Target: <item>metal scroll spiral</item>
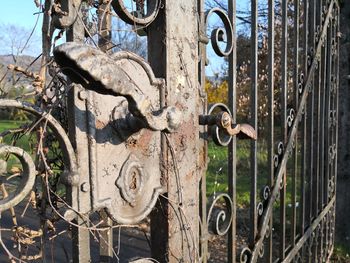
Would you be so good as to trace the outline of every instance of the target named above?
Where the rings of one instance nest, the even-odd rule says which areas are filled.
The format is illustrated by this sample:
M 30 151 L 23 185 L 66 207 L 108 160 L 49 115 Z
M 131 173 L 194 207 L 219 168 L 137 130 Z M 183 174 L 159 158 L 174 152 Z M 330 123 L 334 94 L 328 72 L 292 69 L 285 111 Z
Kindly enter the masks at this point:
M 208 23 L 209 17 L 213 14 L 214 14 L 218 15 L 222 22 L 223 22 L 224 28 L 215 28 L 211 33 L 211 43 L 214 50 L 217 55 L 221 57 L 226 57 L 230 55 L 233 49 L 234 42 L 233 41 L 233 27 L 228 16 L 225 11 L 219 8 L 213 8 L 206 13 L 205 28 L 208 29 Z M 220 48 L 219 42 L 226 42 L 226 46 L 224 50 L 221 46 Z
M 61 181 L 67 185 L 74 186 L 79 182 L 77 171 L 75 153 L 70 141 L 65 131 L 59 123 L 53 116 L 39 108 L 29 103 L 8 99 L 0 99 L 0 108 L 12 109 L 11 108 L 25 111 L 34 115 L 47 124 L 47 125 L 52 131 L 58 140 L 60 148 L 63 154 L 63 159 L 65 166 L 65 171 L 62 176 Z M 11 193 L 7 198 L 0 200 L 0 212 L 12 207 L 19 203 L 23 200 L 33 187 L 36 175 L 36 171 L 34 163 L 30 155 L 17 147 L 4 145 L 0 145 L 0 154 L 13 154 L 19 159 L 22 165 L 23 169 L 22 179 L 15 192 Z
M 215 144 L 219 146 L 228 146 L 232 139 L 232 136 L 228 135 L 224 130 L 220 129 L 217 125 L 213 125 L 210 129 L 210 134 Z M 215 114 L 216 111 L 220 111 L 227 112 L 231 117 L 232 115 L 229 109 L 225 104 L 221 103 L 216 103 L 209 106 L 208 116 L 209 115 Z
M 12 146 L 1 144 L 0 147 L 0 155 L 10 155 L 10 154 L 14 155 L 18 158 L 21 163 L 23 170 L 20 182 L 17 187 L 16 191 L 12 192 L 6 197 L 0 200 L 0 212 L 4 211 L 10 208 L 15 206 L 23 200 L 29 193 L 33 187 L 35 182 L 36 175 L 34 162 L 29 154 L 24 151 L 20 148 Z M 0 174 L 6 172 L 6 163 L 2 163 L 2 171 L 0 171 Z
M 147 1 L 147 12 L 145 13 L 143 12 L 144 6 L 144 0 L 137 0 L 136 2 L 137 8 L 138 9 L 130 13 L 124 3 L 124 0 L 113 0 L 112 2 L 112 6 L 114 10 L 123 21 L 131 25 L 144 26 L 144 27 L 150 25 L 155 19 L 156 18 L 161 7 L 161 0 L 155 0 Z
M 250 249 L 246 247 L 246 248 L 243 249 L 240 254 L 239 261 L 241 263 L 246 263 L 250 261 L 252 254 L 251 250 Z
M 215 197 L 214 195 L 208 214 L 207 219 L 209 230 L 210 233 L 221 236 L 225 235 L 229 229 L 231 225 L 233 217 L 232 218 L 233 208 L 233 203 L 229 195 L 224 193 L 222 193 Z M 225 204 L 225 210 L 218 203 L 221 200 L 223 200 Z

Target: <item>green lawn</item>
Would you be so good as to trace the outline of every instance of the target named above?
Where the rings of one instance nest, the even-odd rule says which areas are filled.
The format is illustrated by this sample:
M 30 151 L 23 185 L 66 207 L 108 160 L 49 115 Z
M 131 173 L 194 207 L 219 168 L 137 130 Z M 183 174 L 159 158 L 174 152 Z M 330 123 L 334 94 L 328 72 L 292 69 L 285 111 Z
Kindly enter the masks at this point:
M 0 143 L 4 143 L 10 145 L 14 145 L 19 147 L 23 149 L 28 153 L 32 152 L 33 148 L 32 143 L 33 145 L 33 138 L 28 135 L 24 135 L 17 138 L 12 135 L 14 134 L 12 134 L 2 137 L 0 137 Z M 0 133 L 1 133 L 7 130 L 17 129 L 18 128 L 26 122 L 19 121 L 1 120 L 0 123 Z M 8 169 L 10 169 L 15 166 L 17 167 L 21 166 L 19 160 L 15 157 L 11 155 L 7 161 L 8 165 Z M 2 157 L 7 159 L 9 157 Z
M 19 147 L 23 149 L 28 152 L 31 152 L 33 149 L 32 145 L 33 143 L 33 136 L 27 135 L 23 135 L 17 138 L 13 137 L 12 133 L 11 135 L 6 136 L 2 138 L 0 136 L 0 143 L 4 143 L 10 145 L 14 145 Z M 0 123 L 0 133 L 1 133 L 6 130 L 16 129 L 20 127 L 22 125 L 26 123 L 27 122 L 19 121 L 1 120 Z
M 24 123 L 19 121 L 2 120 L 0 122 L 0 133 L 4 131 L 9 129 L 13 129 L 17 128 Z
M 227 166 L 228 155 L 227 148 L 217 146 L 213 143 L 209 143 L 208 152 L 209 161 L 206 175 L 207 185 L 207 196 L 209 196 L 216 192 L 227 192 L 228 188 L 228 179 L 227 175 L 228 165 Z M 237 146 L 236 158 L 237 158 L 236 195 L 237 207 L 248 207 L 250 203 L 251 182 L 250 165 L 250 141 L 238 141 Z M 260 193 L 264 186 L 268 185 L 270 175 L 267 167 L 268 161 L 267 146 L 266 142 L 258 142 L 258 148 L 257 159 L 258 165 L 257 194 L 257 201 L 260 202 Z M 286 210 L 288 218 L 292 213 L 292 181 L 291 170 L 292 160 L 288 161 L 287 176 L 286 201 Z M 297 193 L 296 198 L 297 202 L 300 202 L 300 183 L 297 179 Z M 279 202 L 276 202 L 275 207 L 276 211 L 279 207 Z

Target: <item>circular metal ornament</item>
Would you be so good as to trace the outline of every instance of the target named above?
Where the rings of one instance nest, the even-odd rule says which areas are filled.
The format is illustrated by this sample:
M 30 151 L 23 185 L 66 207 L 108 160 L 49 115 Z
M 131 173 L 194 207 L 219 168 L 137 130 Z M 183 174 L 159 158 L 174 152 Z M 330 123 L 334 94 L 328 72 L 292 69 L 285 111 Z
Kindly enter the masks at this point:
M 131 156 L 126 162 L 123 166 L 121 170 L 120 175 L 116 183 L 119 188 L 122 196 L 133 208 L 136 204 L 136 199 L 138 195 L 142 192 L 144 185 L 144 180 L 147 179 L 142 167 L 139 162 L 135 161 L 135 157 Z
M 131 154 L 122 166 L 117 179 L 115 182 L 117 194 L 111 198 L 111 203 L 106 204 L 106 209 L 111 218 L 117 222 L 123 224 L 136 224 L 146 217 L 152 210 L 155 205 L 159 195 L 162 191 L 162 188 L 158 179 L 150 175 L 147 171 L 147 167 L 143 167 L 140 160 L 133 154 Z
M 224 193 L 220 194 L 216 197 L 214 197 L 208 213 L 207 220 L 210 232 L 211 232 L 217 235 L 222 236 L 226 234 L 230 227 L 232 222 L 233 217 L 232 219 L 233 204 L 231 199 L 229 195 Z M 220 199 L 223 199 L 225 203 L 226 207 L 226 211 L 223 209 L 216 207 L 216 205 Z
M 257 206 L 257 210 L 258 216 L 262 216 L 264 211 L 264 207 L 262 202 L 259 202 Z
M 252 254 L 251 250 L 247 247 L 243 249 L 240 254 L 240 263 L 245 263 L 249 262 L 252 255 Z
M 22 175 L 22 179 L 17 187 L 16 191 L 12 192 L 6 197 L 0 200 L 0 212 L 4 211 L 10 208 L 15 206 L 23 200 L 29 193 L 33 187 L 35 182 L 36 174 L 35 166 L 31 156 L 22 149 L 17 147 L 5 145 L 0 145 L 0 154 L 10 154 L 14 155 L 18 158 L 21 163 L 23 170 Z
M 215 144 L 221 146 L 228 146 L 232 139 L 232 137 L 223 130 L 218 127 L 217 125 L 213 125 L 210 130 L 210 133 Z M 232 116 L 230 111 L 228 107 L 225 104 L 221 103 L 218 103 L 210 105 L 209 109 L 208 114 L 209 115 L 213 114 L 217 110 L 221 111 L 226 112 L 231 116 Z
M 212 46 L 216 54 L 221 57 L 226 57 L 230 55 L 233 49 L 234 44 L 233 39 L 233 28 L 229 18 L 225 11 L 219 8 L 214 8 L 210 10 L 209 10 L 206 15 L 206 27 L 204 28 L 208 28 L 208 18 L 214 13 L 219 16 L 224 25 L 224 28 L 217 28 L 212 31 L 211 36 L 211 40 Z M 226 46 L 224 50 L 220 47 L 219 42 L 224 42 L 222 41 L 226 40 Z
M 144 16 L 140 17 L 137 16 L 137 12 L 129 12 L 129 11 L 125 5 L 123 0 L 113 0 L 111 4 L 114 10 L 123 21 L 131 25 L 146 26 L 147 26 L 153 22 L 157 16 L 160 8 L 160 0 L 154 0 L 148 1 L 147 12 Z
M 266 185 L 266 186 L 263 187 L 261 192 L 261 196 L 264 201 L 267 201 L 269 199 L 271 192 L 270 187 Z

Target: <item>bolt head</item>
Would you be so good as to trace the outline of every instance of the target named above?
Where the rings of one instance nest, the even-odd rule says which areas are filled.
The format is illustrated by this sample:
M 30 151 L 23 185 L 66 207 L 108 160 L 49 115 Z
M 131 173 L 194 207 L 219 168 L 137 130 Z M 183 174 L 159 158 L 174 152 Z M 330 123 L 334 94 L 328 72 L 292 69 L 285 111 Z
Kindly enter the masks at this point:
M 80 92 L 79 90 L 78 96 L 80 100 L 86 100 L 87 98 L 87 92 L 85 90 L 81 90 Z
M 84 192 L 88 192 L 89 191 L 89 187 L 88 183 L 84 182 L 86 183 L 82 183 L 81 186 L 81 191 Z
M 224 128 L 228 127 L 231 123 L 231 115 L 230 117 L 229 113 L 225 112 L 222 114 L 221 123 Z

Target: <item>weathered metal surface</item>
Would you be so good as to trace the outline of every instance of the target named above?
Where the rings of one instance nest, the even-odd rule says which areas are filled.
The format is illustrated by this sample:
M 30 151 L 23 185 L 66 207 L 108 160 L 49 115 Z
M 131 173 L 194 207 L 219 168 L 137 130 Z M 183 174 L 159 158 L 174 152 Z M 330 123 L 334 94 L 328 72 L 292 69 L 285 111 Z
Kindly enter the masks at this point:
M 66 170 L 60 179 L 68 185 L 68 201 L 72 207 L 63 215 L 70 220 L 75 219 L 73 235 L 75 262 L 90 262 L 89 215 L 99 210 L 104 226 L 110 227 L 114 224 L 136 224 L 150 215 L 152 259 L 140 259 L 132 262 L 207 262 L 210 235 L 228 237 L 227 262 L 257 262 L 263 258 L 268 262 L 290 262 L 295 261 L 328 262 L 334 243 L 335 194 L 337 165 L 338 69 L 339 6 L 337 0 L 321 1 L 294 1 L 292 10 L 286 0 L 277 8 L 274 1 L 269 1 L 264 40 L 260 39 L 258 0 L 251 0 L 250 33 L 251 56 L 249 68 L 250 104 L 250 124 L 236 124 L 236 72 L 240 69 L 236 65 L 236 1 L 227 1 L 227 11 L 216 7 L 204 12 L 204 1 L 135 1 L 135 11 L 120 0 L 98 2 L 99 26 L 104 29 L 95 48 L 83 43 L 87 28 L 79 17 L 81 1 L 62 1 L 53 15 L 54 26 L 67 29 L 67 40 L 73 42 L 63 44 L 54 50 L 55 61 L 72 82 L 68 96 L 69 140 L 61 126 L 50 115 L 28 104 L 7 100 L 0 100 L 0 107 L 13 107 L 30 112 L 46 121 L 59 140 L 65 158 Z M 236 138 L 253 138 L 250 148 L 250 207 L 246 209 L 250 233 L 237 241 L 237 211 Z M 211 42 L 215 54 L 228 60 L 228 84 L 229 106 L 219 103 L 208 108 L 205 91 L 205 67 L 207 63 L 206 45 Z M 128 51 L 112 53 L 110 5 L 122 20 L 133 26 L 133 30 L 148 33 L 148 61 Z M 217 145 L 228 147 L 227 193 L 216 193 L 208 199 L 205 172 L 208 160 L 208 140 L 210 136 Z M 111 261 L 113 256 L 111 229 L 107 227 L 101 236 L 100 261 Z M 265 52 L 267 56 L 266 101 L 260 102 L 261 56 Z M 262 103 L 267 103 L 267 126 L 258 137 L 259 111 Z M 267 175 L 259 171 L 260 165 L 259 149 L 265 142 L 266 136 Z M 206 32 L 211 28 L 208 21 L 214 14 L 218 17 L 224 27 L 212 29 L 210 42 Z M 277 56 L 275 51 L 277 29 L 280 33 L 281 51 Z M 31 186 L 32 181 L 22 187 L 25 191 L 17 195 L 16 203 L 20 201 Z M 14 205 L 5 199 L 0 202 L 0 210 Z M 0 145 L 0 152 L 12 150 L 17 155 L 18 149 Z M 277 202 L 280 214 L 273 215 L 273 208 Z M 281 80 L 275 77 L 277 69 L 281 72 Z M 288 190 L 291 197 L 291 204 L 287 204 Z M 25 174 L 32 180 L 34 171 Z M 262 183 L 263 187 L 259 198 L 258 188 Z M 277 19 L 274 14 L 277 10 L 281 15 Z M 289 40 L 296 46 L 290 49 Z M 264 45 L 266 36 L 268 45 Z
M 136 1 L 136 3 L 137 7 L 135 11 L 131 12 L 129 12 L 129 11 L 123 0 L 114 0 L 113 2 L 112 0 L 112 5 L 115 11 L 123 21 L 131 25 L 145 26 L 149 26 L 156 18 L 158 14 L 161 5 L 161 1 L 159 0 L 148 1 L 147 5 L 147 9 L 146 13 L 144 10 L 145 6 L 145 1 Z
M 23 170 L 21 174 L 21 180 L 17 187 L 16 191 L 10 193 L 7 197 L 5 195 L 0 201 L 0 213 L 15 206 L 23 200 L 29 193 L 33 188 L 36 176 L 35 170 L 35 166 L 31 156 L 22 149 L 17 147 L 5 145 L 0 144 L 0 155 L 14 155 L 18 158 L 21 163 Z M 6 173 L 6 165 L 0 173 L 0 176 L 2 176 L 2 173 Z M 0 178 L 0 184 L 3 184 L 2 179 L 4 178 Z
M 226 136 L 236 136 L 242 138 L 247 138 L 257 140 L 257 133 L 251 125 L 247 124 L 235 124 L 232 122 L 232 118 L 229 112 L 225 111 L 222 111 L 218 113 L 213 115 L 199 115 L 199 125 L 207 125 L 211 126 L 213 134 L 212 134 L 214 141 L 219 141 L 220 133 L 226 133 Z M 219 105 L 214 105 L 213 108 L 215 108 Z M 220 142 L 219 145 L 223 145 Z M 230 142 L 230 140 L 227 141 Z
M 159 108 L 156 101 L 151 98 L 155 93 L 159 93 L 159 89 L 165 89 L 164 83 L 162 79 L 156 79 L 149 65 L 140 57 L 135 54 L 125 52 L 121 53 L 117 53 L 110 57 L 103 52 L 90 46 L 73 43 L 65 43 L 56 48 L 54 52 L 56 62 L 62 67 L 64 73 L 72 80 L 90 90 L 95 91 L 100 94 L 125 97 L 128 102 L 128 108 L 135 118 L 139 119 L 138 125 L 142 128 L 148 128 L 157 131 L 174 131 L 179 127 L 181 119 L 181 112 L 175 107 Z
M 137 223 L 146 217 L 152 209 L 162 189 L 160 175 L 159 145 L 160 145 L 159 133 L 144 128 L 149 128 L 153 130 L 174 130 L 178 125 L 180 120 L 176 115 L 176 111 L 172 109 L 160 111 L 160 98 L 154 94 L 159 93 L 159 89 L 164 88 L 163 81 L 155 78 L 149 66 L 137 55 L 125 52 L 115 54 L 110 58 L 102 52 L 87 46 L 72 43 L 68 43 L 58 47 L 55 51 L 55 58 L 61 67 L 66 68 L 65 73 L 73 80 L 87 88 L 102 94 L 109 94 L 113 96 L 99 95 L 95 93 L 91 96 L 83 99 L 87 101 L 89 113 L 88 133 L 91 147 L 90 152 L 90 163 L 92 191 L 92 210 L 105 208 L 114 220 L 120 223 L 129 224 Z M 106 155 L 111 156 L 118 156 L 118 158 L 106 158 Z M 84 79 L 75 77 L 84 75 Z
M 73 187 L 68 190 L 67 196 L 71 198 L 67 199 L 72 204 L 72 208 L 87 216 L 91 209 L 91 196 L 89 191 L 85 192 L 81 190 L 81 185 L 85 183 L 85 187 L 90 188 L 90 181 L 89 162 L 88 139 L 86 135 L 86 130 L 82 130 L 78 127 L 87 127 L 87 118 L 86 101 L 79 96 L 82 89 L 79 85 L 71 84 L 70 88 L 67 95 L 68 126 L 69 136 L 75 151 L 76 155 L 79 178 L 79 182 L 77 187 Z M 87 227 L 91 226 L 86 217 L 78 216 L 73 222 L 78 225 L 78 227 L 74 226 L 72 229 L 72 236 L 73 248 L 72 246 L 73 261 L 78 262 L 87 262 L 91 261 L 90 248 L 90 233 Z M 80 0 L 69 0 L 77 9 L 77 18 L 73 24 L 66 30 L 66 39 L 69 43 L 72 41 L 80 43 L 84 41 L 85 33 L 85 25 L 81 18 L 81 8 L 84 3 Z
M 61 29 L 65 29 L 73 25 L 73 24 L 76 20 L 78 16 L 79 5 L 75 5 L 74 1 L 68 0 L 62 0 L 57 3 L 54 4 L 52 10 L 53 12 L 52 17 L 53 25 L 57 28 Z

